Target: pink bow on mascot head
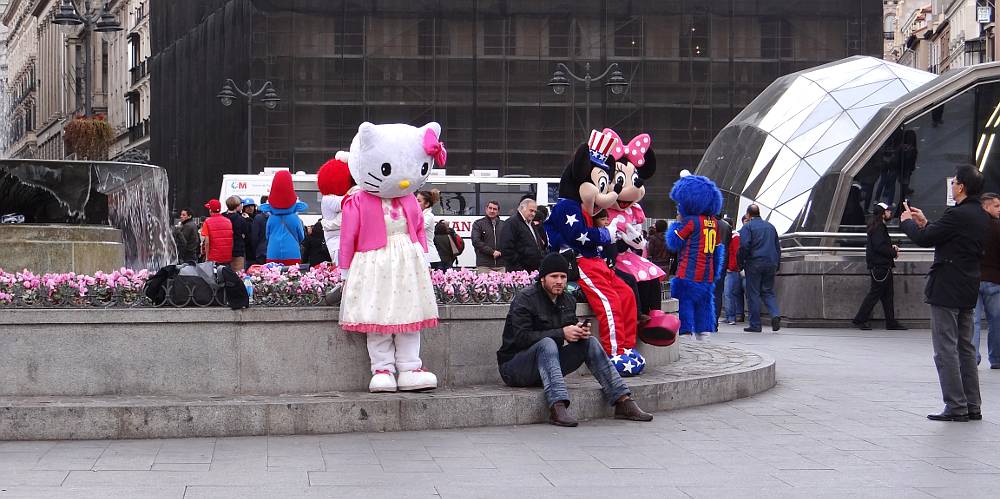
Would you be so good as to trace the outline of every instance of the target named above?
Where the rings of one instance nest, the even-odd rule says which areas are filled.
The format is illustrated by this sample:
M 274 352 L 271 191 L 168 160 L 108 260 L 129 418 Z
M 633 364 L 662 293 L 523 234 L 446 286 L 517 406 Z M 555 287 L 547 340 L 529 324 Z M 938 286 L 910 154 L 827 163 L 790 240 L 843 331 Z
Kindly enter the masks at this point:
M 428 128 L 425 133 L 423 140 L 423 147 L 426 153 L 434 158 L 435 162 L 438 166 L 444 166 L 447 158 L 447 153 L 443 142 L 440 142 L 438 137 L 432 129 Z
M 612 135 L 619 140 L 619 145 L 611 152 L 615 159 L 619 160 L 624 156 L 630 162 L 637 167 L 642 167 L 645 162 L 645 155 L 650 145 L 651 141 L 649 134 L 645 133 L 640 134 L 635 137 L 626 145 L 620 145 L 624 143 L 617 134 L 617 133 L 610 129 L 606 128 L 603 131 Z

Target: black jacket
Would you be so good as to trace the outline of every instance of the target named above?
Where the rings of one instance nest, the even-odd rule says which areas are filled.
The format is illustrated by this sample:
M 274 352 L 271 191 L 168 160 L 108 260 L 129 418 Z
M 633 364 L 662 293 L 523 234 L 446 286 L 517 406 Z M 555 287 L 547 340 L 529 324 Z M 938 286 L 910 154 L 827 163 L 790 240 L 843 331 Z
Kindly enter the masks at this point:
M 974 308 L 977 302 L 980 279 L 980 259 L 983 252 L 983 241 L 987 231 L 990 217 L 982 208 L 979 199 L 970 197 L 953 207 L 947 209 L 939 220 L 920 228 L 911 219 L 902 223 L 901 228 L 913 242 L 924 247 L 935 247 L 934 259 L 925 288 L 925 302 L 932 305 L 966 310 Z
M 232 249 L 232 257 L 242 257 L 246 256 L 247 241 L 249 237 L 251 228 L 250 221 L 239 212 L 231 213 L 227 212 L 222 214 L 231 221 L 232 225 L 233 244 Z
M 501 347 L 497 352 L 498 367 L 512 359 L 516 354 L 529 348 L 543 338 L 550 337 L 560 346 L 564 344 L 563 326 L 578 323 L 576 315 L 576 301 L 570 294 L 564 293 L 558 296 L 555 302 L 550 299 L 539 282 L 518 292 L 511 304 L 505 323 Z
M 892 247 L 892 242 L 889 233 L 888 228 L 884 223 L 880 223 L 879 225 L 868 232 L 868 237 L 866 245 L 866 262 L 869 269 L 877 268 L 881 269 L 894 267 L 894 260 L 896 256 L 896 252 Z
M 499 250 L 498 239 L 503 227 L 504 223 L 499 217 L 495 218 L 493 222 L 487 217 L 483 217 L 473 223 L 471 231 L 472 244 L 476 255 L 476 265 L 480 266 L 497 267 L 502 266 L 503 262 L 502 258 L 494 258 L 492 254 L 494 250 Z
M 538 269 L 543 256 L 533 226 L 529 227 L 519 212 L 515 212 L 504 224 L 500 236 L 499 246 L 507 272 L 523 270 L 531 272 Z
M 179 255 L 178 261 L 183 262 L 197 262 L 200 256 L 201 240 L 197 224 L 190 218 L 181 223 L 180 229 L 181 241 L 182 244 L 177 247 Z

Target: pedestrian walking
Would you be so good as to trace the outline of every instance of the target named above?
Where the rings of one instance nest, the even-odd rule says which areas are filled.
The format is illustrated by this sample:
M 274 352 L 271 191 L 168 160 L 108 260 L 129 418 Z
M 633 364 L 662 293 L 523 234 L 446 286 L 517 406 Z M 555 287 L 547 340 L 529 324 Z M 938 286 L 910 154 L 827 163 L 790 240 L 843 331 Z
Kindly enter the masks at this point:
M 648 237 L 647 252 L 646 256 L 649 261 L 662 269 L 666 274 L 670 275 L 671 259 L 671 254 L 666 245 L 665 236 L 669 223 L 665 220 L 657 220 L 653 226 L 651 232 Z
M 517 210 L 505 223 L 501 231 L 499 244 L 507 272 L 518 271 L 526 271 L 531 272 L 537 270 L 543 256 L 537 234 L 532 222 L 536 212 L 537 204 L 533 199 L 527 198 L 520 202 Z
M 501 250 L 499 250 L 498 237 L 502 229 L 504 222 L 499 219 L 500 207 L 499 202 L 491 200 L 486 203 L 485 210 L 486 215 L 473 223 L 471 231 L 472 244 L 476 255 L 476 271 L 482 273 L 491 271 L 502 272 L 504 269 Z
M 748 308 L 748 326 L 743 330 L 747 332 L 762 332 L 760 313 L 761 301 L 767 308 L 771 317 L 772 332 L 780 330 L 781 319 L 774 288 L 774 277 L 780 265 L 780 245 L 777 232 L 773 225 L 761 218 L 759 206 L 751 203 L 746 212 L 748 220 L 740 230 L 739 264 L 744 269 L 746 281 L 745 285 Z
M 978 297 L 980 284 L 980 263 L 985 235 L 989 229 L 990 217 L 983 209 L 979 198 L 984 180 L 977 168 L 971 165 L 964 165 L 958 168 L 950 184 L 950 189 L 956 205 L 947 209 L 938 221 L 929 223 L 922 211 L 904 203 L 900 218 L 900 227 L 912 241 L 923 247 L 935 247 L 934 258 L 925 289 L 925 302 L 931 306 L 931 325 L 934 356 L 945 407 L 941 413 L 927 415 L 928 419 L 939 421 L 966 421 L 982 419 L 978 371 L 973 343 L 972 313 Z
M 973 342 L 976 348 L 976 360 L 978 365 L 981 359 L 980 350 L 980 334 L 982 313 L 984 311 L 988 326 L 987 340 L 988 350 L 988 358 L 991 369 L 1000 369 L 1000 197 L 995 193 L 986 193 L 980 197 L 983 209 L 991 216 L 990 225 L 984 244 L 984 252 L 981 261 L 981 279 L 979 291 L 979 296 L 973 317 L 973 325 L 974 329 Z
M 893 211 L 886 203 L 877 203 L 874 208 L 872 215 L 867 227 L 866 261 L 870 279 L 870 288 L 852 322 L 854 326 L 862 330 L 871 330 L 870 319 L 872 311 L 876 303 L 881 301 L 887 330 L 906 330 L 906 328 L 895 319 L 894 305 L 893 276 L 894 260 L 899 256 L 899 247 L 893 244 L 886 223 L 893 218 Z

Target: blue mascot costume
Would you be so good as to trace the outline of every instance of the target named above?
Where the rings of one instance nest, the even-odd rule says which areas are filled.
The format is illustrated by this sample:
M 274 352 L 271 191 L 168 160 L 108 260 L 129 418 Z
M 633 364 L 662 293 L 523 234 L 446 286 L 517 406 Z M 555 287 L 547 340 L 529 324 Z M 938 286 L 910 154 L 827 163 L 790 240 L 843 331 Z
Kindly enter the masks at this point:
M 671 281 L 671 296 L 679 300 L 680 334 L 694 334 L 700 341 L 717 330 L 717 319 L 715 315 L 714 294 L 715 283 L 723 274 L 725 247 L 718 242 L 718 221 L 716 217 L 722 209 L 722 194 L 713 181 L 703 176 L 692 175 L 685 171 L 671 190 L 670 197 L 677 205 L 680 220 L 673 222 L 667 232 L 666 242 L 669 249 L 677 255 L 677 275 Z

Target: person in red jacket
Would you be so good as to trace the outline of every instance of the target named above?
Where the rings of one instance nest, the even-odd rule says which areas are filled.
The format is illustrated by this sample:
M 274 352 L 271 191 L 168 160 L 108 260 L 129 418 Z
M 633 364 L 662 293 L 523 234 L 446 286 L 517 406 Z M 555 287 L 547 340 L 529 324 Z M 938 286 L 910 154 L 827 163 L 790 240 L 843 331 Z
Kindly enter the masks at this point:
M 726 250 L 727 259 L 726 268 L 727 272 L 725 278 L 724 288 L 725 304 L 725 315 L 727 324 L 734 325 L 738 322 L 744 322 L 744 294 L 741 270 L 737 262 L 737 256 L 740 244 L 738 231 L 734 230 L 731 238 Z M 744 215 L 742 222 L 746 223 L 746 218 Z
M 217 199 L 212 199 L 204 205 L 209 210 L 210 216 L 204 221 L 202 232 L 205 237 L 204 248 L 205 259 L 219 264 L 229 264 L 233 258 L 233 231 L 232 222 L 221 214 L 221 202 Z

